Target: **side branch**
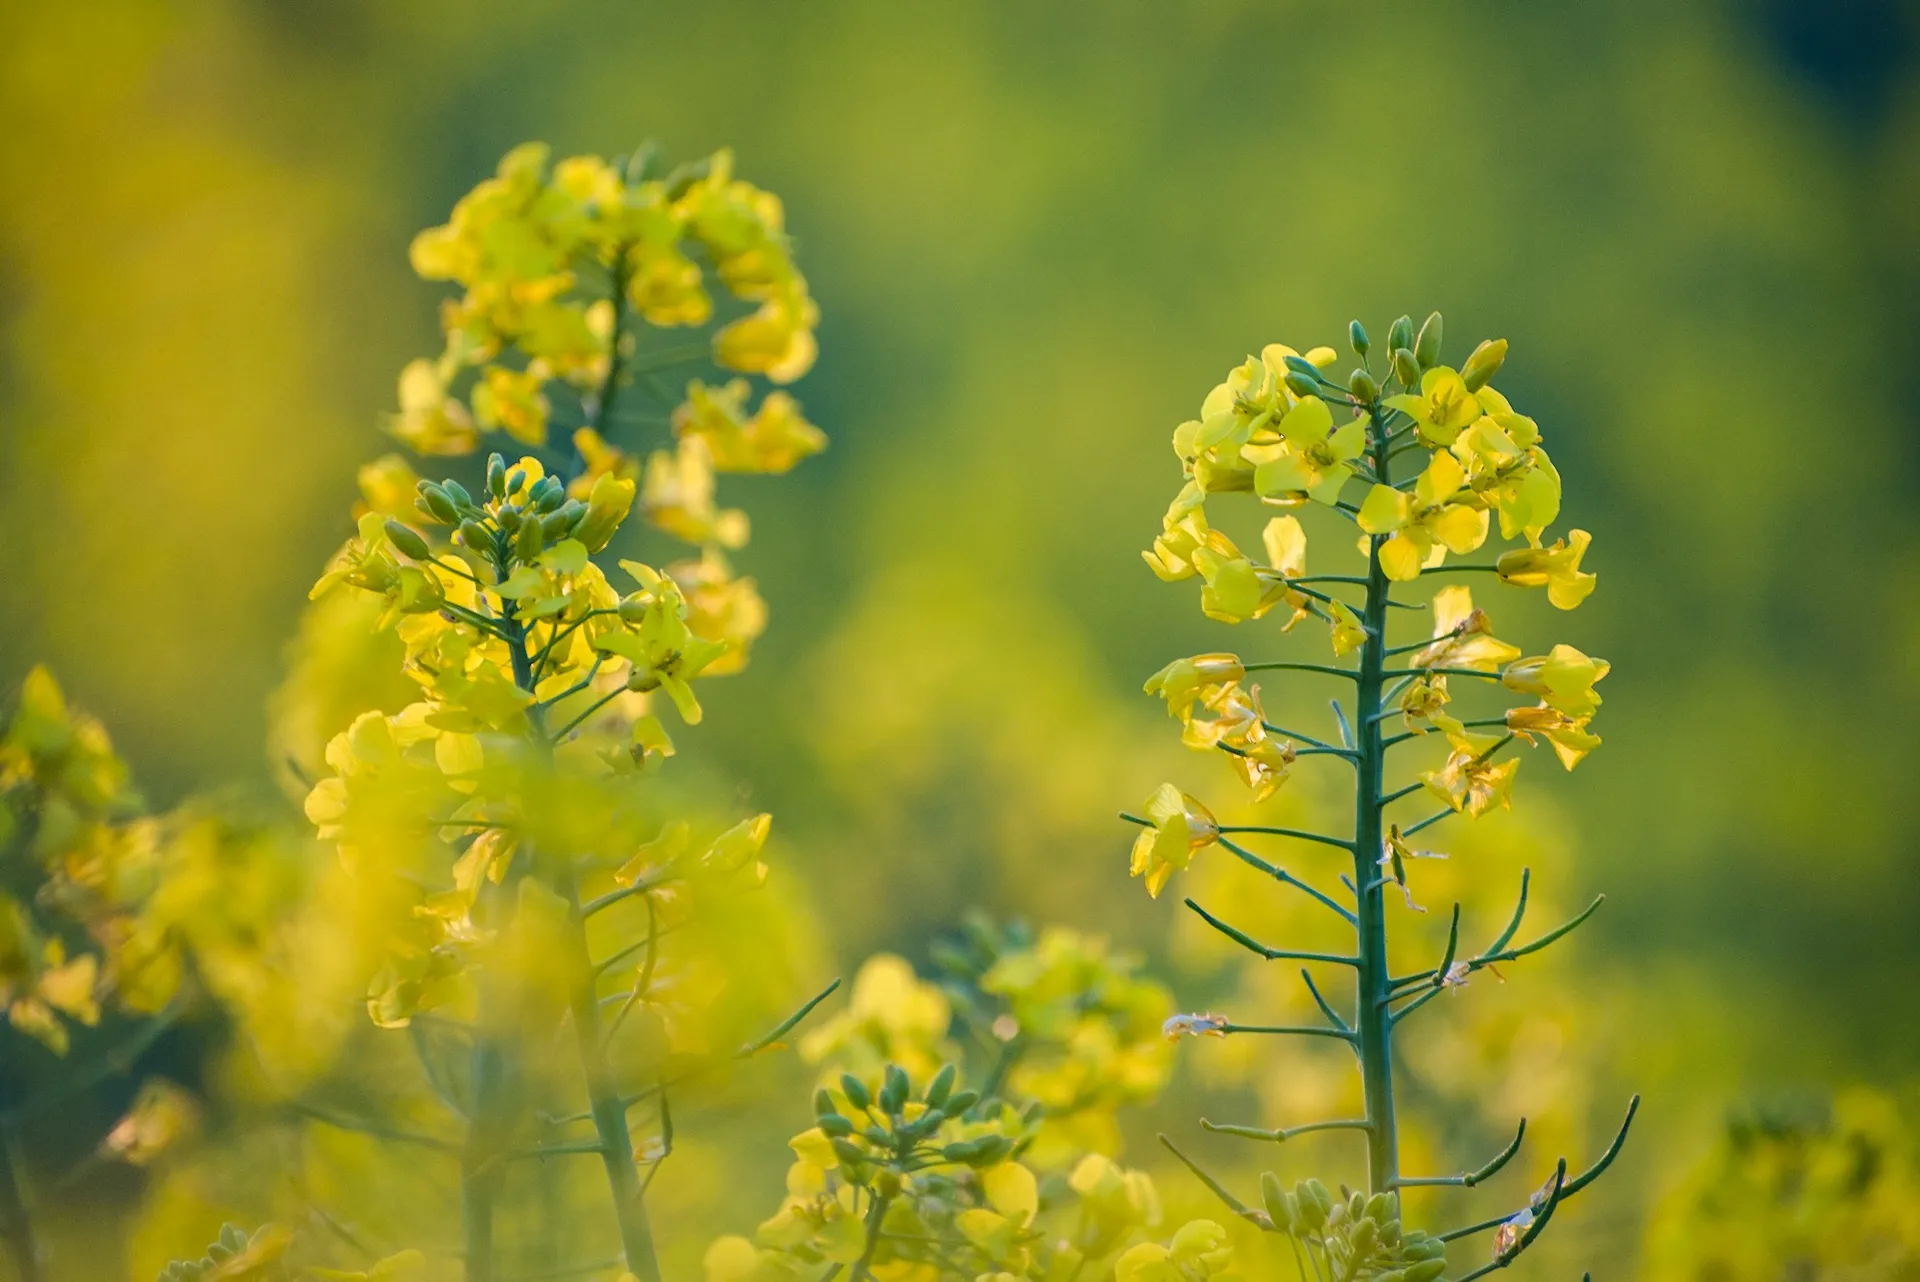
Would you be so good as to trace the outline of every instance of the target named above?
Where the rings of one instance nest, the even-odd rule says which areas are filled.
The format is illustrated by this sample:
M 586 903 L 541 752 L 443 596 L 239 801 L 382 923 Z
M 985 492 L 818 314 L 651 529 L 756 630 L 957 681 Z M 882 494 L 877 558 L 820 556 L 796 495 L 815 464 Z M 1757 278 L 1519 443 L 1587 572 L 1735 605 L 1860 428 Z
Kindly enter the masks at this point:
M 1268 960 L 1285 959 L 1343 965 L 1357 967 L 1359 963 L 1357 958 L 1345 955 L 1273 949 L 1259 943 L 1247 935 L 1210 914 L 1189 897 L 1184 903 L 1211 926 L 1252 952 Z
M 1216 1124 L 1202 1117 L 1200 1126 L 1210 1132 L 1269 1142 L 1282 1143 L 1303 1134 L 1334 1130 L 1348 1130 L 1369 1131 L 1373 1128 L 1366 1119 L 1346 1119 L 1315 1122 L 1288 1128 L 1266 1129 L 1234 1124 Z
M 1565 1179 L 1565 1159 L 1561 1160 L 1548 1202 L 1548 1206 L 1564 1201 L 1581 1191 L 1608 1169 L 1623 1147 L 1640 1103 L 1640 1095 L 1632 1097 L 1620 1128 L 1612 1142 L 1595 1163 L 1579 1176 L 1571 1180 Z M 1533 1204 L 1531 1199 L 1529 1206 L 1508 1215 L 1494 1218 L 1437 1235 L 1440 1241 L 1449 1242 L 1475 1235 L 1514 1221 L 1520 1216 L 1532 1212 Z M 1529 1237 L 1523 1240 L 1522 1246 L 1534 1237 L 1548 1214 L 1544 1209 L 1535 1220 Z M 1506 1257 L 1509 1263 L 1517 1250 Z M 1464 1277 L 1457 1282 L 1468 1282 Z M 1505 1267 L 1497 1263 L 1494 1267 Z
M 1465 964 L 1469 974 L 1486 966 L 1515 960 L 1545 948 L 1577 928 L 1592 916 L 1605 901 L 1606 895 L 1597 896 L 1581 913 L 1560 926 L 1520 947 L 1491 950 L 1468 960 Z M 1390 982 L 1397 988 L 1405 988 L 1428 980 L 1438 987 L 1446 981 L 1446 970 L 1429 969 L 1398 978 Z
M 1273 1229 L 1272 1219 L 1263 1211 L 1257 1211 L 1248 1207 L 1238 1199 L 1216 1179 L 1203 1169 L 1176 1146 L 1167 1135 L 1163 1133 L 1158 1136 L 1161 1143 L 1198 1178 L 1227 1206 L 1238 1216 L 1264 1229 Z
M 1399 1188 L 1429 1186 L 1473 1187 L 1491 1177 L 1504 1167 L 1520 1150 L 1526 1132 L 1527 1120 L 1522 1117 L 1515 1136 L 1507 1148 L 1486 1164 L 1474 1171 L 1446 1177 L 1402 1177 L 1394 1181 L 1393 1187 Z

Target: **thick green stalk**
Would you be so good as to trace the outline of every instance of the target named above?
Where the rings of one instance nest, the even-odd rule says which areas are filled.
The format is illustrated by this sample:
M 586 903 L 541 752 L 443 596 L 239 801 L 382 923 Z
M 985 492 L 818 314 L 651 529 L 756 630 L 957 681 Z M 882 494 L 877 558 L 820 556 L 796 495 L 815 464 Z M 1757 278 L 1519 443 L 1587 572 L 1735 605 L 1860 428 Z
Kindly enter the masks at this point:
M 489 1030 L 478 1029 L 472 1059 L 472 1115 L 461 1170 L 463 1249 L 467 1282 L 495 1282 L 494 1209 L 504 1171 L 503 1151 L 505 1058 L 498 1041 Z
M 1368 1131 L 1369 1185 L 1376 1192 L 1391 1188 L 1399 1176 L 1393 1078 L 1384 892 L 1377 863 L 1383 848 L 1383 782 L 1385 758 L 1380 716 L 1386 657 L 1386 627 L 1390 585 L 1379 559 L 1383 536 L 1371 537 L 1363 622 L 1367 631 L 1358 667 L 1356 717 L 1357 750 L 1353 858 L 1357 905 L 1358 1004 L 1354 1026 L 1360 1054 Z M 1371 455 L 1380 483 L 1390 484 L 1385 434 L 1377 413 L 1371 419 Z
M 572 863 L 564 856 L 552 861 L 553 889 L 567 901 L 573 918 L 573 965 L 578 978 L 569 999 L 580 1063 L 588 1092 L 590 1109 L 628 1269 L 642 1282 L 659 1282 L 660 1271 L 626 1117 L 626 1105 L 607 1058 L 596 981 L 598 973 L 590 955 Z M 516 684 L 531 692 L 534 682 L 524 626 L 510 618 L 508 646 Z M 532 734 L 540 745 L 548 742 L 544 711 L 537 706 L 529 710 Z M 523 853 L 530 862 L 533 852 Z M 471 1282 L 480 1281 L 470 1273 Z

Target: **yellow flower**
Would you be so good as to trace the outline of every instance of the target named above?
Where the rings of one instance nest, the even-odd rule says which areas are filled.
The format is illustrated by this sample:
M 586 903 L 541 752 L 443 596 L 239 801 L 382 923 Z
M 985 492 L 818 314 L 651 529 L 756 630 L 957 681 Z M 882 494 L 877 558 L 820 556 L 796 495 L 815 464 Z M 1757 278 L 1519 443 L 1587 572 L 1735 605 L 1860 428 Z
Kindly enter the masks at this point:
M 471 452 L 477 446 L 478 436 L 466 407 L 447 393 L 445 376 L 431 361 L 416 359 L 402 370 L 398 387 L 400 412 L 389 420 L 388 430 L 416 453 L 428 455 L 459 455 Z
M 640 502 L 645 519 L 656 528 L 692 544 L 715 544 L 727 548 L 740 548 L 748 540 L 749 526 L 745 512 L 735 509 L 720 510 L 715 504 L 713 471 L 706 443 L 701 437 L 684 437 L 675 453 L 656 451 L 649 457 Z
M 1331 643 L 1335 657 L 1340 657 L 1359 649 L 1364 645 L 1367 635 L 1364 626 L 1348 606 L 1337 600 L 1327 605 L 1331 634 Z
M 1187 717 L 1182 740 L 1190 747 L 1205 749 L 1220 748 L 1227 751 L 1244 783 L 1253 791 L 1255 802 L 1267 800 L 1284 781 L 1296 755 L 1294 748 L 1271 737 L 1266 730 L 1257 685 L 1245 690 L 1236 685 L 1220 688 L 1204 705 L 1217 716 L 1207 720 Z
M 1242 449 L 1242 457 L 1255 465 L 1254 490 L 1264 498 L 1282 503 L 1317 502 L 1330 505 L 1337 501 L 1341 489 L 1354 472 L 1353 463 L 1365 450 L 1367 419 L 1355 416 L 1336 430 L 1330 407 L 1316 395 L 1301 399 L 1280 420 L 1276 428 L 1281 439 L 1273 444 L 1250 444 Z
M 1500 743 L 1498 738 L 1470 733 L 1455 718 L 1441 714 L 1431 719 L 1447 735 L 1451 750 L 1441 770 L 1424 772 L 1421 777 L 1427 788 L 1446 801 L 1455 811 L 1478 817 L 1495 807 L 1510 808 L 1512 783 L 1519 764 L 1517 758 L 1494 764 L 1490 756 Z
M 1601 744 L 1601 739 L 1586 730 L 1587 719 L 1572 717 L 1558 709 L 1543 704 L 1536 707 L 1509 709 L 1505 718 L 1508 729 L 1534 744 L 1536 734 L 1546 739 L 1565 769 L 1571 771 L 1587 753 Z
M 1192 577 L 1199 573 L 1192 560 L 1194 553 L 1203 546 L 1225 555 L 1237 555 L 1237 549 L 1225 535 L 1211 529 L 1208 524 L 1204 508 L 1205 495 L 1190 482 L 1173 501 L 1163 518 L 1163 528 L 1152 549 L 1141 554 L 1156 576 L 1165 582 L 1173 582 Z
M 545 368 L 537 360 L 520 372 L 491 364 L 482 371 L 481 380 L 472 393 L 473 415 L 481 427 L 489 430 L 500 429 L 525 445 L 540 446 L 546 444 L 549 404 L 541 389 L 546 379 Z
M 1596 575 L 1580 571 L 1581 561 L 1591 541 L 1590 533 L 1576 529 L 1566 539 L 1558 540 L 1549 547 L 1516 549 L 1503 554 L 1497 562 L 1498 575 L 1504 582 L 1524 587 L 1547 587 L 1549 602 L 1559 609 L 1572 610 L 1589 596 L 1596 585 Z
M 1547 705 L 1583 722 L 1593 714 L 1602 701 L 1592 687 L 1609 673 L 1610 665 L 1604 660 L 1591 658 L 1572 646 L 1558 644 L 1545 656 L 1528 657 L 1509 664 L 1502 676 L 1503 685 L 1517 692 L 1537 695 Z
M 1122 1254 L 1114 1265 L 1114 1282 L 1198 1282 L 1231 1276 L 1232 1248 L 1225 1230 L 1215 1222 L 1198 1219 L 1183 1226 L 1166 1246 L 1151 1242 L 1137 1244 Z
M 1380 547 L 1380 563 L 1389 580 L 1405 581 L 1417 578 L 1423 568 L 1443 561 L 1445 549 L 1461 555 L 1479 548 L 1488 534 L 1489 516 L 1484 509 L 1456 500 L 1466 480 L 1466 473 L 1451 454 L 1436 451 L 1409 494 L 1384 485 L 1374 485 L 1356 517 L 1359 528 L 1370 535 L 1391 535 Z
M 1130 875 L 1145 877 L 1150 895 L 1156 898 L 1174 871 L 1186 868 L 1196 852 L 1216 842 L 1219 834 L 1218 824 L 1204 805 L 1169 783 L 1161 786 L 1146 804 L 1146 814 L 1153 826 L 1137 837 L 1131 852 Z
M 1461 431 L 1481 415 L 1482 407 L 1459 374 L 1451 368 L 1438 366 L 1427 370 L 1422 376 L 1419 395 L 1405 393 L 1386 398 L 1385 404 L 1408 415 L 1415 422 L 1417 435 L 1431 447 L 1445 447 L 1452 444 Z
M 1533 544 L 1543 530 L 1557 518 L 1561 497 L 1561 479 L 1540 444 L 1540 432 L 1531 418 L 1515 413 L 1505 398 L 1491 388 L 1483 388 L 1475 395 L 1484 411 L 1452 444 L 1452 452 L 1467 472 L 1469 487 L 1500 512 L 1502 537 L 1510 539 L 1522 534 Z
M 1490 622 L 1484 612 L 1474 607 L 1469 588 L 1454 584 L 1435 593 L 1432 603 L 1435 621 L 1432 643 L 1415 654 L 1411 660 L 1412 666 L 1438 668 L 1463 668 L 1490 672 L 1520 657 L 1520 649 L 1492 637 Z
M 1191 719 L 1193 704 L 1206 704 L 1223 690 L 1236 684 L 1245 676 L 1245 670 L 1237 656 L 1229 653 L 1208 653 L 1174 661 L 1149 678 L 1143 688 L 1145 693 L 1163 695 L 1170 716 L 1185 723 Z
M 745 668 L 752 642 L 765 631 L 769 614 L 752 578 L 735 577 L 728 563 L 718 550 L 709 546 L 699 559 L 668 564 L 666 572 L 679 586 L 686 604 L 688 628 L 699 638 L 724 644 L 727 652 L 707 665 L 703 675 L 716 676 L 737 673 Z
M 721 472 L 785 473 L 801 459 L 819 453 L 826 445 L 826 435 L 802 416 L 798 403 L 783 391 L 769 394 L 750 418 L 743 409 L 750 390 L 745 380 L 734 380 L 716 389 L 696 380 L 688 386 L 687 400 L 673 412 L 672 423 L 677 436 L 699 436 L 706 442 L 714 469 Z

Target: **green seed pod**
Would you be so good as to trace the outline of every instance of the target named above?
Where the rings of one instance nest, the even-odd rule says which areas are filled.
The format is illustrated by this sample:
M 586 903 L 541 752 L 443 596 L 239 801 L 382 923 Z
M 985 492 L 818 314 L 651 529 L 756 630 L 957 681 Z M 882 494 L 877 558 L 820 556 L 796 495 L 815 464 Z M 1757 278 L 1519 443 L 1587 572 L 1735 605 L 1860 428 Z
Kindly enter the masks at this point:
M 928 1105 L 937 1108 L 945 1103 L 951 1094 L 957 1078 L 957 1066 L 950 1063 L 943 1066 L 934 1077 L 927 1090 L 924 1098 Z
M 1421 369 L 1412 351 L 1403 347 L 1394 350 L 1392 358 L 1392 367 L 1394 375 L 1404 386 L 1410 389 L 1419 387 L 1420 381 Z
M 442 483 L 442 488 L 459 508 L 466 509 L 471 509 L 477 506 L 469 492 L 456 480 L 448 479 Z
M 1284 385 L 1297 396 L 1302 398 L 1319 395 L 1320 387 L 1317 379 L 1290 368 L 1283 378 Z
M 1293 1213 L 1277 1174 L 1266 1172 L 1261 1175 L 1261 1191 L 1264 1208 L 1277 1231 L 1290 1233 L 1293 1225 Z
M 816 1116 L 821 1117 L 837 1112 L 837 1108 L 829 1092 L 823 1088 L 816 1090 L 813 1099 L 813 1105 Z
M 415 560 L 425 560 L 430 558 L 430 549 L 423 537 L 411 528 L 389 517 L 384 524 L 384 529 L 389 539 L 400 552 Z
M 1389 331 L 1388 350 L 1392 351 L 1402 348 L 1412 349 L 1414 334 L 1411 316 L 1403 315 L 1394 321 Z
M 1355 369 L 1349 377 L 1348 389 L 1353 398 L 1365 404 L 1371 404 L 1377 399 L 1379 392 L 1378 384 L 1365 369 Z
M 1469 390 L 1476 391 L 1485 386 L 1503 365 L 1508 347 L 1506 339 L 1485 340 L 1475 348 L 1462 369 L 1462 379 Z
M 1446 1271 L 1447 1263 L 1443 1255 L 1429 1258 L 1413 1264 L 1405 1270 L 1405 1282 L 1436 1282 Z
M 1422 325 L 1414 344 L 1414 352 L 1422 370 L 1438 365 L 1442 340 L 1442 317 L 1440 311 L 1433 311 Z
M 969 1090 L 961 1090 L 951 1095 L 945 1103 L 945 1110 L 949 1116 L 958 1116 L 967 1112 L 978 1102 L 979 1097 L 976 1091 Z
M 901 1112 L 910 1094 L 910 1081 L 906 1073 L 896 1065 L 889 1064 L 885 1070 L 882 1089 L 878 1098 L 882 1110 L 889 1114 L 897 1114 Z
M 830 1140 L 831 1145 L 836 1155 L 841 1161 L 853 1164 L 863 1163 L 866 1159 L 865 1153 L 856 1145 L 847 1139 L 835 1137 Z
M 870 1094 L 864 1084 L 850 1073 L 844 1073 L 841 1079 L 842 1092 L 854 1108 L 864 1111 L 870 1109 L 872 1101 Z
M 1397 1208 L 1395 1196 L 1389 1192 L 1381 1192 L 1373 1195 L 1366 1201 L 1365 1212 L 1366 1217 L 1378 1222 L 1397 1218 Z
M 828 1112 L 819 1115 L 817 1121 L 819 1127 L 829 1138 L 844 1138 L 852 1135 L 853 1127 L 850 1119 L 836 1112 Z
M 487 489 L 495 500 L 505 499 L 507 493 L 506 476 L 506 469 L 503 457 L 497 452 L 490 455 L 487 464 Z
M 522 562 L 532 562 L 539 556 L 544 546 L 544 538 L 540 520 L 531 518 L 522 521 L 516 534 L 515 543 L 515 554 Z
M 1350 322 L 1348 333 L 1350 344 L 1354 353 L 1364 360 L 1370 349 L 1370 339 L 1360 320 L 1356 319 Z

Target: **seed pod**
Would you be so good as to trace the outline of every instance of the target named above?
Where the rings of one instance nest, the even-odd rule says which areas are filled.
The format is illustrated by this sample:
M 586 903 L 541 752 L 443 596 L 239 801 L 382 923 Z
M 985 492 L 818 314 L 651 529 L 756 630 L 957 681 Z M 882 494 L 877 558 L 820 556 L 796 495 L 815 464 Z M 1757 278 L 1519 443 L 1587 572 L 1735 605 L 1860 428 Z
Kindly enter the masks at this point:
M 1370 349 L 1370 341 L 1367 333 L 1361 322 L 1356 319 L 1350 322 L 1348 334 L 1352 350 L 1364 360 Z
M 814 1110 L 817 1117 L 823 1117 L 829 1114 L 837 1113 L 837 1108 L 829 1092 L 823 1088 L 816 1090 L 813 1099 Z
M 944 1107 L 949 1116 L 959 1116 L 971 1110 L 979 1100 L 977 1092 L 970 1090 L 961 1090 L 951 1095 L 945 1103 Z
M 1404 314 L 1395 320 L 1390 328 L 1388 342 L 1388 350 L 1392 351 L 1402 348 L 1412 349 L 1414 334 L 1411 317 Z
M 489 456 L 487 464 L 487 489 L 495 500 L 505 499 L 507 491 L 505 462 L 499 453 L 494 453 Z
M 1364 369 L 1355 369 L 1349 377 L 1348 389 L 1353 398 L 1365 404 L 1372 404 L 1379 396 L 1379 387 L 1371 375 Z
M 1317 396 L 1320 390 L 1318 380 L 1290 368 L 1283 378 L 1284 385 L 1299 398 Z
M 1473 351 L 1461 371 L 1462 379 L 1469 390 L 1476 391 L 1485 386 L 1503 365 L 1508 347 L 1506 339 L 1484 340 Z
M 1261 1177 L 1261 1190 L 1263 1206 L 1277 1231 L 1291 1233 L 1293 1221 L 1293 1212 L 1287 1201 L 1286 1195 L 1277 1175 L 1271 1172 L 1264 1172 Z
M 844 1138 L 852 1135 L 853 1127 L 850 1119 L 836 1112 L 826 1112 L 818 1116 L 817 1123 L 820 1129 L 831 1138 Z
M 389 539 L 400 552 L 415 560 L 425 560 L 430 558 L 430 549 L 423 537 L 411 528 L 389 517 L 384 524 L 384 529 Z
M 540 554 L 544 545 L 542 526 L 539 520 L 530 517 L 521 522 L 515 538 L 515 554 L 522 562 L 533 562 Z
M 470 509 L 477 506 L 469 492 L 456 480 L 449 479 L 441 483 L 442 487 L 456 505 L 463 509 Z
M 849 1073 L 844 1073 L 841 1079 L 842 1092 L 854 1108 L 864 1111 L 870 1109 L 872 1101 L 869 1091 L 860 1080 Z
M 950 1063 L 943 1066 L 935 1076 L 929 1086 L 925 1095 L 925 1100 L 928 1105 L 937 1108 L 945 1103 L 951 1094 L 957 1077 L 957 1066 Z
M 878 1098 L 882 1110 L 889 1114 L 897 1114 L 901 1112 L 910 1094 L 910 1081 L 905 1072 L 896 1065 L 888 1064 L 884 1074 L 882 1088 Z
M 1442 317 L 1440 312 L 1434 310 L 1422 325 L 1415 341 L 1413 349 L 1421 369 L 1431 368 L 1439 363 L 1442 340 Z
M 1421 369 L 1412 351 L 1404 347 L 1393 350 L 1392 367 L 1394 375 L 1404 386 L 1411 389 L 1419 386 L 1420 382 Z

